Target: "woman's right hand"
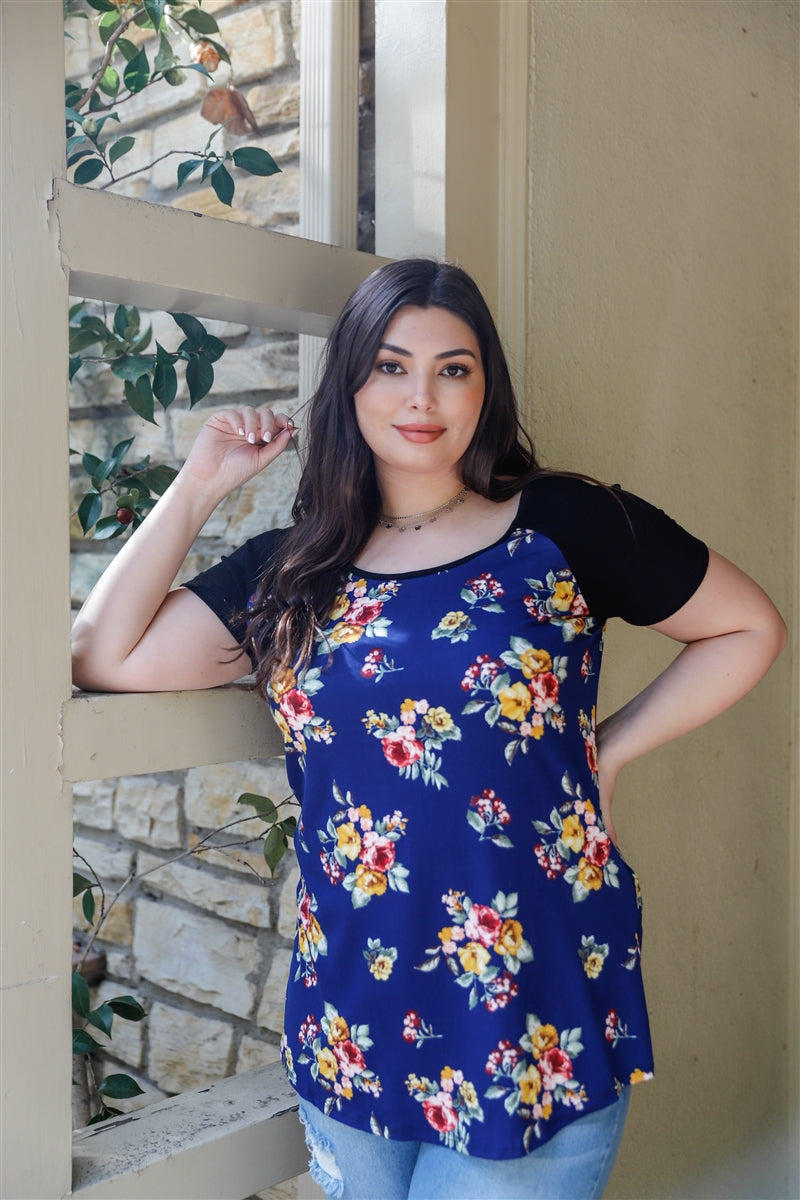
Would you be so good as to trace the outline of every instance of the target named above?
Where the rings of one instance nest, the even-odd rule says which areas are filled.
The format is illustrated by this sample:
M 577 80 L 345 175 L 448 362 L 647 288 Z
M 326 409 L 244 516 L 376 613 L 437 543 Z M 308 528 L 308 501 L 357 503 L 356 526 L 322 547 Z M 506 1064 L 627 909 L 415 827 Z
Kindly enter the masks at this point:
M 250 406 L 221 410 L 209 418 L 203 426 L 191 450 L 181 473 L 212 489 L 220 499 L 239 487 L 268 466 L 288 447 L 296 431 L 291 419 L 286 413 L 276 413 L 266 406 L 257 409 Z

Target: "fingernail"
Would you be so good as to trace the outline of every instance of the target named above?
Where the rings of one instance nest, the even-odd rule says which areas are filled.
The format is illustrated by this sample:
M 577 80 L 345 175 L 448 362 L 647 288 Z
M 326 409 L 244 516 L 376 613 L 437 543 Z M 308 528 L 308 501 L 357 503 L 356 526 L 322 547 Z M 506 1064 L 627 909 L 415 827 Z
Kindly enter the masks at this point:
M 272 438 L 272 434 L 268 433 L 264 433 L 262 439 L 265 444 L 271 443 Z
M 237 433 L 238 431 L 238 435 L 243 437 L 245 433 L 245 432 L 244 428 L 240 427 L 239 427 Z
M 255 434 L 252 432 L 247 435 L 247 439 L 250 444 L 254 444 L 256 439 Z
M 293 421 L 290 417 L 287 422 L 287 424 L 288 428 L 293 429 L 294 427 L 294 423 Z

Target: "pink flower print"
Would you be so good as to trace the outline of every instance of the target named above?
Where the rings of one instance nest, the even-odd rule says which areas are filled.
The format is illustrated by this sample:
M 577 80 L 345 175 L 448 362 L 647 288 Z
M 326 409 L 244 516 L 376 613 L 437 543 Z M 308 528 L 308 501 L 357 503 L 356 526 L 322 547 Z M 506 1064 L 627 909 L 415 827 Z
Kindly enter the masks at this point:
M 362 841 L 361 861 L 369 868 L 383 872 L 388 871 L 395 861 L 395 843 L 387 837 L 378 836 L 375 832 L 371 831 L 364 834 Z
M 465 935 L 471 941 L 478 942 L 486 948 L 491 948 L 497 940 L 503 921 L 502 917 L 491 907 L 480 904 L 473 904 L 469 912 L 464 928 Z
M 543 672 L 534 676 L 527 684 L 532 697 L 534 710 L 539 713 L 543 713 L 557 705 L 559 696 L 559 682 L 556 676 L 551 672 Z
M 448 1133 L 455 1129 L 458 1122 L 458 1117 L 453 1105 L 451 1097 L 448 1093 L 441 1091 L 434 1097 L 423 1101 L 422 1106 L 424 1114 L 429 1124 L 440 1133 Z
M 390 764 L 399 768 L 406 768 L 422 758 L 424 751 L 424 745 L 416 737 L 416 730 L 410 726 L 401 726 L 380 740 L 385 757 Z
M 339 1064 L 342 1074 L 351 1078 L 365 1069 L 366 1063 L 363 1053 L 350 1039 L 335 1043 L 333 1047 L 333 1052 Z
M 561 1048 L 555 1047 L 544 1052 L 539 1059 L 538 1066 L 546 1090 L 552 1092 L 558 1085 L 562 1085 L 572 1078 L 573 1072 L 573 1066 L 571 1058 Z
M 609 859 L 610 853 L 610 840 L 605 831 L 595 824 L 587 825 L 585 832 L 585 842 L 582 852 L 583 856 L 593 865 L 599 867 L 605 866 Z
M 292 730 L 300 731 L 314 717 L 314 709 L 307 695 L 294 687 L 284 695 L 280 702 L 279 709 Z
M 359 597 L 353 601 L 346 615 L 348 622 L 365 626 L 375 620 L 382 612 L 384 602 L 379 600 L 371 600 L 365 597 Z

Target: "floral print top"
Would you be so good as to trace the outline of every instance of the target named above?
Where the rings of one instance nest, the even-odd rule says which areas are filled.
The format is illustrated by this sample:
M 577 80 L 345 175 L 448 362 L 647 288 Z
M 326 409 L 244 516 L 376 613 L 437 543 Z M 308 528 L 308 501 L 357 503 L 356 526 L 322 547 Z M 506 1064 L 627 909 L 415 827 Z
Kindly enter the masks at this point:
M 641 900 L 636 877 L 603 828 L 597 793 L 595 710 L 605 620 L 616 611 L 639 623 L 655 623 L 686 601 L 702 579 L 707 556 L 703 545 L 643 501 L 564 478 L 531 484 L 523 493 L 515 526 L 499 542 L 464 560 L 436 569 L 389 578 L 350 570 L 305 675 L 284 677 L 270 689 L 270 705 L 284 737 L 290 781 L 303 806 L 295 846 L 301 873 L 294 961 L 288 987 L 282 1058 L 297 1092 L 332 1116 L 376 1135 L 440 1143 L 459 1152 L 487 1158 L 518 1158 L 579 1116 L 614 1102 L 622 1086 L 651 1077 L 653 1063 L 641 973 Z M 256 573 L 238 554 L 189 585 L 225 619 L 253 593 Z

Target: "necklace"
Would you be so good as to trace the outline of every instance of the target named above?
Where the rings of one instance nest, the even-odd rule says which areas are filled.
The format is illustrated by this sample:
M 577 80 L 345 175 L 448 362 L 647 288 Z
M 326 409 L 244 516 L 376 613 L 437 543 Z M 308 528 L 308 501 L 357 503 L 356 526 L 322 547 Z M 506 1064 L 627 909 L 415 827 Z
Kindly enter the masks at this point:
M 411 529 L 419 530 L 422 526 L 436 521 L 441 515 L 451 512 L 459 505 L 463 504 L 470 489 L 465 486 L 455 495 L 437 507 L 414 514 L 391 516 L 381 513 L 377 516 L 378 524 L 388 529 L 394 528 L 401 533 Z

